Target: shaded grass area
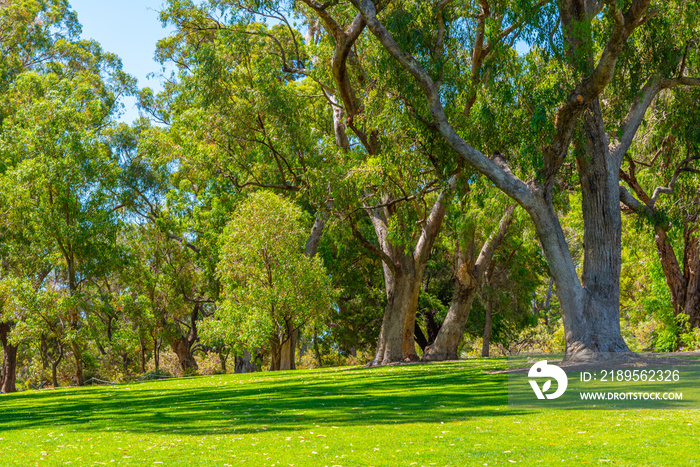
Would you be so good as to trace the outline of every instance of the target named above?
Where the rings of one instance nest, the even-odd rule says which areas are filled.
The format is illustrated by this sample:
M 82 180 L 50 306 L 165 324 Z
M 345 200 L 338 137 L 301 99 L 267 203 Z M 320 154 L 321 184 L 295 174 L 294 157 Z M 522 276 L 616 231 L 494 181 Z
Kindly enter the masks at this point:
M 700 412 L 696 410 L 540 410 L 508 408 L 507 375 L 483 372 L 506 367 L 503 359 L 484 360 L 370 369 L 322 370 L 203 377 L 94 388 L 34 391 L 0 397 L 0 457 L 2 465 L 142 465 L 357 466 L 556 465 L 700 465 Z

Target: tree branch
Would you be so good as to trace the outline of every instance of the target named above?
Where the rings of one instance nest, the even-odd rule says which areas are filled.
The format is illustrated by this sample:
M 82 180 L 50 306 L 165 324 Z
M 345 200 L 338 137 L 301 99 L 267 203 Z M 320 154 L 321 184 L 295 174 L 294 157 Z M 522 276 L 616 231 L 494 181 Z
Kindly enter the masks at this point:
M 491 263 L 494 253 L 503 240 L 512 221 L 516 205 L 510 204 L 505 207 L 504 212 L 501 218 L 497 232 L 492 233 L 492 234 L 484 244 L 474 264 L 474 277 L 481 277 L 485 272 Z
M 605 88 L 613 77 L 618 58 L 627 40 L 635 28 L 639 26 L 641 20 L 648 7 L 650 0 L 635 0 L 624 14 L 617 10 L 615 1 L 607 0 L 615 20 L 615 24 L 599 60 L 592 73 L 581 81 L 573 90 L 566 101 L 559 107 L 555 119 L 555 134 L 551 142 L 545 149 L 545 163 L 543 170 L 544 185 L 546 190 L 550 188 L 560 168 L 567 153 L 574 130 L 582 113 L 599 95 Z M 562 24 L 564 30 L 574 29 L 574 22 L 584 20 L 585 12 L 578 11 L 578 16 L 570 10 L 576 10 L 575 6 L 569 5 L 569 9 L 562 8 Z M 576 44 L 580 41 L 570 34 L 569 41 Z M 586 48 L 585 44 L 581 44 L 577 49 Z
M 449 180 L 447 185 L 438 197 L 433 206 L 426 222 L 422 229 L 422 231 L 413 253 L 414 258 L 417 264 L 423 264 L 428 258 L 437 237 L 445 215 L 447 205 L 453 197 L 457 181 L 457 175 L 453 175 Z
M 377 247 L 364 237 L 351 220 L 351 228 L 353 235 L 359 242 L 363 248 L 364 248 L 382 260 L 387 267 L 393 272 L 397 271 L 396 270 L 396 265 L 390 256 L 381 249 Z
M 526 184 L 510 172 L 465 142 L 455 131 L 449 123 L 440 99 L 439 93 L 435 84 L 429 75 L 413 56 L 404 52 L 382 23 L 376 17 L 377 13 L 374 3 L 369 0 L 351 0 L 353 4 L 361 13 L 366 20 L 369 28 L 386 49 L 416 80 L 420 86 L 425 96 L 436 125 L 448 144 L 471 165 L 484 174 L 503 191 L 525 206 L 533 206 L 536 201 L 535 197 Z

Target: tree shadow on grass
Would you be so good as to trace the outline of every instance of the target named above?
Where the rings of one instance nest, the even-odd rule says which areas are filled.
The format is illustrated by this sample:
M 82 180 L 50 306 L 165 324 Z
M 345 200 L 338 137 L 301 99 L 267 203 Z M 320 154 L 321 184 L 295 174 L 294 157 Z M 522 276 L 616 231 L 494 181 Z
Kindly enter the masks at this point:
M 46 424 L 88 431 L 112 430 L 139 433 L 170 432 L 189 435 L 247 433 L 301 429 L 317 426 L 354 426 L 452 422 L 476 417 L 513 415 L 521 412 L 507 409 L 507 378 L 502 375 L 487 375 L 478 368 L 470 368 L 463 365 L 429 365 L 421 367 L 397 367 L 367 370 L 294 372 L 197 378 L 125 385 L 89 390 L 84 389 L 31 393 L 0 402 L 0 430 L 37 428 Z

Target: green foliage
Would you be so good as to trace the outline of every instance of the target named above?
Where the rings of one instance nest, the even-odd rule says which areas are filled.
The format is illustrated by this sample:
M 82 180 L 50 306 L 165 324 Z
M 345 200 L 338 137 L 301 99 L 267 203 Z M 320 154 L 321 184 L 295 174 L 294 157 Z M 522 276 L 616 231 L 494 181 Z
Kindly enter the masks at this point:
M 654 319 L 658 324 L 653 336 L 653 340 L 654 350 L 662 352 L 669 352 L 677 350 L 679 343 L 679 335 L 680 329 L 673 311 L 670 299 L 670 292 L 664 278 L 663 271 L 660 264 L 657 263 L 651 266 L 651 283 L 649 289 L 649 296 L 642 300 L 645 313 Z
M 216 312 L 217 322 L 211 324 L 229 345 L 243 343 L 252 348 L 268 346 L 271 338 L 276 339 L 280 329 L 285 341 L 293 331 L 323 318 L 331 309 L 332 292 L 330 279 L 319 258 L 306 256 L 303 251 L 308 221 L 299 208 L 279 196 L 269 192 L 261 191 L 253 194 L 236 210 L 222 237 L 222 259 L 218 268 L 223 288 L 223 298 L 221 306 Z

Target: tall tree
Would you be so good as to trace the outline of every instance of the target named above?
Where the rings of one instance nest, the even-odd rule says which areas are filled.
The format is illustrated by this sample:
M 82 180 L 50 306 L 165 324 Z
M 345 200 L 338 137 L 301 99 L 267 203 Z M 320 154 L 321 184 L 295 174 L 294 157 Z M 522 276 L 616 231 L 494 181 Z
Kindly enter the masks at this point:
M 700 154 L 700 130 L 697 123 L 699 117 L 698 92 L 682 93 L 677 91 L 658 98 L 652 106 L 653 111 L 642 128 L 644 138 L 640 138 L 628 154 L 620 176 L 632 193 L 623 193 L 623 201 L 628 212 L 635 214 L 651 227 L 657 252 L 670 293 L 674 314 L 687 316 L 689 327 L 700 327 L 700 276 L 696 273 L 700 268 L 700 244 L 698 240 L 700 185 L 698 181 Z
M 469 234 L 467 238 L 458 239 L 455 249 L 455 265 L 454 269 L 455 281 L 453 296 L 446 316 L 434 341 L 425 351 L 423 360 L 430 361 L 435 361 L 457 359 L 459 345 L 462 339 L 473 302 L 487 275 L 495 252 L 499 247 L 507 233 L 513 218 L 515 206 L 507 204 L 496 228 L 486 239 L 479 249 L 476 240 L 476 226 L 466 229 Z
M 630 106 L 616 139 L 609 146 L 599 99 L 616 76 L 617 62 L 636 30 L 653 27 L 654 19 L 674 17 L 675 3 L 650 10 L 650 0 L 637 0 L 623 3 L 580 0 L 563 0 L 555 11 L 550 7 L 542 10 L 541 17 L 560 18 L 562 47 L 554 46 L 550 57 L 555 57 L 568 76 L 562 76 L 560 87 L 567 90 L 557 109 L 553 103 L 535 103 L 541 108 L 544 104 L 547 129 L 540 137 L 542 142 L 538 164 L 527 172 L 518 166 L 515 154 L 507 161 L 499 148 L 493 149 L 491 158 L 460 136 L 453 104 L 446 108 L 441 91 L 453 76 L 441 72 L 459 55 L 447 55 L 438 62 L 428 54 L 419 54 L 420 45 L 405 34 L 410 28 L 395 29 L 395 25 L 407 22 L 399 19 L 405 12 L 399 4 L 382 4 L 380 9 L 372 0 L 352 0 L 372 33 L 396 62 L 411 75 L 422 91 L 431 120 L 445 140 L 466 162 L 485 175 L 500 189 L 520 204 L 530 216 L 535 226 L 556 285 L 566 334 L 567 358 L 595 358 L 598 353 L 629 351 L 619 331 L 620 220 L 619 169 L 651 99 L 667 87 L 694 85 L 696 80 L 683 76 L 670 78 L 655 73 Z M 577 170 L 583 194 L 585 241 L 583 274 L 580 280 L 573 262 L 554 206 L 554 185 L 560 171 L 570 152 L 571 140 L 582 118 L 584 127 L 587 157 L 577 156 Z M 447 0 L 434 20 L 433 31 L 456 30 L 460 24 L 479 24 L 479 17 L 490 19 L 494 12 L 502 18 L 507 14 L 514 20 L 496 23 L 496 37 L 522 27 L 516 2 L 493 5 L 483 2 L 480 15 L 475 21 Z M 680 58 L 666 57 L 668 68 L 680 66 Z M 531 8 L 529 15 L 531 24 L 537 19 Z M 479 39 L 472 43 L 472 51 L 479 46 Z M 547 67 L 542 67 L 530 73 L 546 71 Z M 535 40 L 542 42 L 544 34 L 539 34 Z M 448 16 L 444 13 L 451 7 L 454 12 Z M 696 28 L 694 21 L 688 27 Z
M 31 235 L 30 241 L 56 253 L 55 266 L 61 269 L 68 293 L 74 301 L 74 306 L 65 317 L 72 327 L 70 346 L 76 366 L 76 383 L 82 385 L 82 356 L 83 346 L 81 329 L 85 311 L 81 304 L 81 290 L 93 276 L 102 272 L 117 255 L 115 250 L 118 221 L 116 212 L 120 207 L 107 188 L 115 184 L 118 166 L 109 144 L 111 119 L 116 110 L 118 96 L 132 87 L 133 80 L 121 72 L 121 65 L 116 57 L 104 53 L 92 43 L 75 45 L 64 58 L 75 58 L 66 65 L 54 62 L 46 73 L 28 72 L 21 74 L 8 92 L 11 111 L 4 121 L 0 138 L 3 148 L 4 169 L 1 182 L 11 189 L 4 198 L 10 211 L 25 213 L 23 220 L 25 231 Z M 103 69 L 112 74 L 102 78 Z

